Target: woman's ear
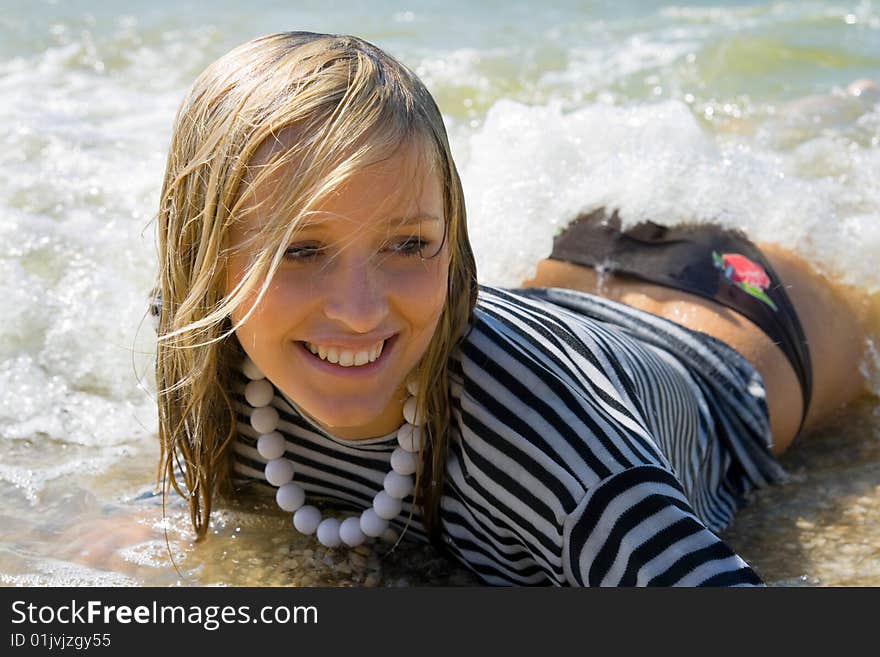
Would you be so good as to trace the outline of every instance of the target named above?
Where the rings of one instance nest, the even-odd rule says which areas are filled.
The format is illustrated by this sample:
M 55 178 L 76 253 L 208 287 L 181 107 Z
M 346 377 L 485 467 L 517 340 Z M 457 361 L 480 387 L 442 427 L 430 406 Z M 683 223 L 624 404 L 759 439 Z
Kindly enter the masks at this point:
M 151 316 L 154 332 L 158 335 L 161 310 L 162 299 L 161 296 L 161 292 L 158 287 L 157 287 L 150 291 L 150 298 L 149 313 Z

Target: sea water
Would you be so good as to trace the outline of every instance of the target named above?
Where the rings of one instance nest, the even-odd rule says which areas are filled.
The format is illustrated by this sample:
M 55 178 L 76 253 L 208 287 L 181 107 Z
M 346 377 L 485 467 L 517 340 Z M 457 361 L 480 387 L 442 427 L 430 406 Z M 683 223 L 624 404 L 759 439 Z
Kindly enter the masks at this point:
M 358 34 L 397 56 L 425 81 L 442 110 L 462 177 L 481 282 L 516 286 L 550 250 L 553 235 L 579 212 L 603 205 L 619 208 L 626 222 L 719 222 L 798 252 L 828 277 L 875 297 L 880 294 L 880 105 L 869 92 L 857 97 L 846 89 L 856 79 L 880 80 L 880 3 L 865 0 L 830 2 L 558 2 L 549 7 L 528 2 L 230 1 L 145 0 L 134 2 L 4 0 L 0 20 L 0 524 L 0 582 L 4 585 L 224 585 L 469 583 L 468 576 L 428 549 L 331 551 L 294 537 L 287 520 L 268 506 L 242 504 L 217 510 L 207 542 L 193 544 L 184 507 L 170 498 L 164 514 L 154 500 L 138 499 L 154 482 L 158 448 L 151 368 L 155 337 L 144 313 L 156 270 L 154 219 L 174 111 L 194 77 L 216 57 L 243 41 L 272 31 L 301 30 Z M 792 481 L 757 495 L 724 536 L 773 585 L 880 585 L 880 413 L 876 396 L 867 395 L 827 428 L 804 437 L 784 459 Z M 864 362 L 865 376 L 876 377 L 876 349 Z

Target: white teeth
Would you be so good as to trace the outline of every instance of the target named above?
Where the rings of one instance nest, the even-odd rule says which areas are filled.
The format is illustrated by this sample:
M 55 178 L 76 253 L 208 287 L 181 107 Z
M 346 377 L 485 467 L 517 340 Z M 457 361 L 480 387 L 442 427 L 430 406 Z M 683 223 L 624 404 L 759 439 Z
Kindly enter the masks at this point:
M 374 362 L 381 355 L 384 345 L 384 340 L 374 346 L 368 349 L 355 352 L 348 350 L 340 350 L 335 347 L 328 347 L 317 345 L 307 342 L 304 343 L 309 351 L 322 359 L 344 367 L 359 366 Z

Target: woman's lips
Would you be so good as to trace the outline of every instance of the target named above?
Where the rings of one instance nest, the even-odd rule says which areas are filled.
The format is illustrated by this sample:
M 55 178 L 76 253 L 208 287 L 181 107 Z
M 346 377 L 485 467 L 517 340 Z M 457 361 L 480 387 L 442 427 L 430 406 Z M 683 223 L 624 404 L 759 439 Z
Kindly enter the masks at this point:
M 393 350 L 399 335 L 395 334 L 385 340 L 380 355 L 374 361 L 361 365 L 352 365 L 346 366 L 332 363 L 328 360 L 321 359 L 319 355 L 313 354 L 304 341 L 297 341 L 296 344 L 309 363 L 321 371 L 337 375 L 360 377 L 370 376 L 382 367 Z

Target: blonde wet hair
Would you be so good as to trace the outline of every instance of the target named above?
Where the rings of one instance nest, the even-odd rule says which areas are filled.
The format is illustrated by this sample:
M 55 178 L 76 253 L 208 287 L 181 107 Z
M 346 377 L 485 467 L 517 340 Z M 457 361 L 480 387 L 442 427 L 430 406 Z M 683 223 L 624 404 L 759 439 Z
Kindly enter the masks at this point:
M 418 144 L 423 167 L 441 177 L 449 258 L 447 298 L 437 328 L 418 366 L 419 410 L 428 419 L 416 484 L 416 499 L 431 537 L 439 535 L 439 507 L 445 467 L 449 411 L 447 365 L 450 352 L 466 330 L 477 296 L 476 269 L 467 234 L 463 194 L 439 109 L 423 84 L 410 70 L 370 43 L 353 36 L 290 32 L 270 35 L 245 43 L 214 62 L 197 78 L 176 115 L 162 189 L 158 217 L 158 337 L 156 371 L 161 452 L 158 472 L 164 494 L 173 489 L 188 500 L 191 520 L 198 538 L 205 536 L 215 495 L 232 492 L 230 446 L 236 434 L 236 416 L 229 388 L 244 356 L 229 315 L 257 292 L 243 322 L 264 293 L 290 239 L 309 212 L 357 170 L 391 156 L 405 144 Z M 227 292 L 228 229 L 243 216 L 250 187 L 273 176 L 283 166 L 286 172 L 268 217 L 252 244 L 259 246 L 250 267 L 232 290 Z

